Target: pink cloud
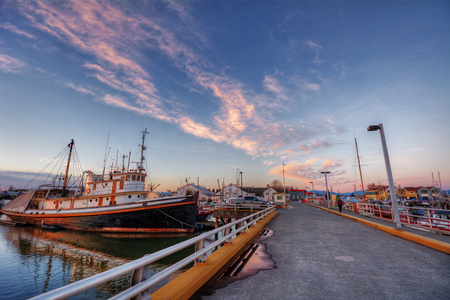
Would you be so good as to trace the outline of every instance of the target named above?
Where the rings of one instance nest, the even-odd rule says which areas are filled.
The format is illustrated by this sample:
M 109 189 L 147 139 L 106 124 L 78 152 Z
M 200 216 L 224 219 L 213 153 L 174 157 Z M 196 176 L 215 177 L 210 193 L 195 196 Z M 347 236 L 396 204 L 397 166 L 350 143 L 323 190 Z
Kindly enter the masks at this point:
M 126 12 L 118 7 L 116 2 L 102 1 L 85 1 L 61 2 L 58 6 L 46 1 L 38 1 L 34 2 L 22 1 L 20 7 L 33 26 L 48 33 L 93 58 L 83 65 L 89 75 L 117 92 L 93 95 L 105 104 L 176 124 L 185 132 L 196 136 L 231 145 L 254 156 L 276 154 L 290 151 L 293 155 L 297 150 L 282 149 L 287 145 L 297 141 L 305 141 L 300 147 L 300 151 L 307 152 L 319 147 L 326 147 L 325 143 L 307 145 L 313 129 L 288 126 L 274 116 L 270 108 L 273 99 L 265 95 L 256 95 L 251 91 L 246 90 L 243 84 L 224 75 L 208 71 L 213 69 L 213 64 L 177 38 L 177 33 L 184 30 L 180 28 L 169 30 L 159 18 L 145 18 L 137 13 Z M 217 109 L 208 115 L 203 123 L 193 116 L 186 115 L 185 104 L 181 100 L 177 102 L 163 98 L 152 78 L 148 65 L 144 65 L 140 63 L 145 54 L 139 51 L 143 48 L 150 49 L 163 55 L 192 81 L 195 91 L 210 95 L 217 105 Z M 265 89 L 279 99 L 288 99 L 284 87 L 275 76 L 266 76 L 263 83 Z M 168 6 L 189 25 L 195 23 L 188 11 L 177 2 L 168 2 Z M 302 81 L 304 89 L 315 92 L 321 89 L 319 85 Z M 206 43 L 200 31 L 194 30 L 191 34 L 199 41 Z M 319 51 L 321 46 L 309 40 L 308 46 Z M 89 94 L 89 91 L 76 86 L 68 86 L 75 90 Z M 270 103 L 264 106 L 261 102 Z
M 292 179 L 296 181 L 300 181 L 305 184 L 309 184 L 310 181 L 314 181 L 316 180 L 321 181 L 324 176 L 321 172 L 325 170 L 330 172 L 329 176 L 333 177 L 333 181 L 336 185 L 336 182 L 342 182 L 346 180 L 342 175 L 346 172 L 341 169 L 342 165 L 342 160 L 327 159 L 323 162 L 321 158 L 313 158 L 313 157 L 302 163 L 296 162 L 290 162 L 285 164 L 284 170 L 286 178 Z M 280 165 L 272 168 L 268 173 L 273 175 L 282 176 L 283 172 L 283 166 Z M 318 182 L 318 186 L 322 185 Z
M 15 33 L 26 37 L 31 39 L 35 39 L 36 37 L 33 35 L 29 33 L 19 29 L 15 26 L 9 23 L 3 23 L 5 24 L 0 24 L 0 27 L 5 29 L 10 30 L 10 31 Z
M 7 55 L 1 54 L 0 55 L 0 71 L 1 71 L 5 73 L 19 73 L 26 65 L 25 63 L 18 59 Z

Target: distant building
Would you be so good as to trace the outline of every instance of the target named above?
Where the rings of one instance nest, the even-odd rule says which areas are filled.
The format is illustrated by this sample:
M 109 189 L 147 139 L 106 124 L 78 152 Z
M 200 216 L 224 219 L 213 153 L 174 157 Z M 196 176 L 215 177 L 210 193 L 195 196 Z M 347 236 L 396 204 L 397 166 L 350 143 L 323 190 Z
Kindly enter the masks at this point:
M 192 184 L 188 184 L 178 189 L 176 192 L 177 195 L 181 195 L 194 194 L 197 192 L 199 193 L 199 200 L 202 201 L 210 201 L 211 199 L 215 194 L 216 193 L 212 192 L 204 187 L 198 185 Z
M 264 191 L 268 188 L 266 187 L 244 187 L 241 189 L 247 193 L 252 194 L 259 197 L 263 197 L 264 195 Z
M 255 194 L 250 192 L 247 192 L 239 187 L 235 184 L 230 184 L 227 186 L 222 190 L 218 191 L 215 195 L 218 196 L 222 196 L 225 198 L 224 199 L 233 197 L 237 197 L 250 195 L 255 196 Z
M 284 193 L 285 189 L 283 188 L 279 188 L 267 187 L 265 191 L 263 193 L 264 200 L 269 201 L 273 201 L 275 200 L 275 196 L 274 195 L 278 193 Z M 286 189 L 287 193 L 289 190 L 287 187 Z
M 301 201 L 306 200 L 307 196 L 306 198 L 307 191 L 305 190 L 290 189 L 289 191 L 290 193 L 290 199 L 293 201 Z
M 401 190 L 400 195 L 401 199 L 410 200 L 416 199 L 417 197 L 417 191 L 421 188 L 413 187 L 403 187 L 405 188 L 401 188 Z
M 421 186 L 419 187 L 395 187 L 397 199 L 402 200 L 432 200 L 441 198 L 441 189 L 434 187 L 425 187 Z M 390 200 L 390 190 L 388 186 L 379 185 L 377 186 L 373 186 L 371 190 L 366 190 L 366 198 L 369 200 Z

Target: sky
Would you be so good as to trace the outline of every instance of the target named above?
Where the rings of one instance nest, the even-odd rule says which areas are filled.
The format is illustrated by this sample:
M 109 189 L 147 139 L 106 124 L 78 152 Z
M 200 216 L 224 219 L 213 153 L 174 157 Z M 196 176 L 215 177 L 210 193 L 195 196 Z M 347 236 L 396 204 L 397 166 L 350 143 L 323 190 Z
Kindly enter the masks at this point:
M 146 154 L 147 183 L 159 184 L 158 191 L 173 190 L 189 181 L 216 190 L 217 182 L 236 183 L 236 175 L 242 172 L 243 186 L 263 187 L 275 180 L 283 181 L 283 168 L 286 185 L 301 189 L 325 189 L 324 171 L 328 171 L 328 185 L 335 193 L 361 190 L 355 143 L 357 139 L 364 185 L 371 183 L 388 185 L 385 163 L 379 132 L 367 132 L 368 125 L 383 124 L 395 184 L 403 186 L 441 186 L 450 189 L 450 1 L 278 1 L 272 0 L 158 1 L 34 1 L 7 0 L 0 3 L 0 186 L 24 187 L 73 137 L 82 167 L 101 174 L 106 156 L 109 165 L 131 151 L 131 161 L 138 161 L 142 132 L 147 127 Z

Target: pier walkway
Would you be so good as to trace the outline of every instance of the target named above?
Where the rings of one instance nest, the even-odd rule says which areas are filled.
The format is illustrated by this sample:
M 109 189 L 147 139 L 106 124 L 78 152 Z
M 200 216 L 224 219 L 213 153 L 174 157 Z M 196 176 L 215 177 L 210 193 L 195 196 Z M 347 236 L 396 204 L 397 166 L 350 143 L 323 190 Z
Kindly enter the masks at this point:
M 440 251 L 413 242 L 307 204 L 295 202 L 290 204 L 288 208 L 278 210 L 279 214 L 266 226 L 274 231 L 274 235 L 263 242 L 276 265 L 275 269 L 260 271 L 255 275 L 233 282 L 224 288 L 218 289 L 211 296 L 203 296 L 202 299 L 343 299 L 450 299 L 450 255 Z M 448 242 L 448 237 L 440 235 L 439 239 Z M 424 235 L 437 237 L 439 235 L 423 232 Z

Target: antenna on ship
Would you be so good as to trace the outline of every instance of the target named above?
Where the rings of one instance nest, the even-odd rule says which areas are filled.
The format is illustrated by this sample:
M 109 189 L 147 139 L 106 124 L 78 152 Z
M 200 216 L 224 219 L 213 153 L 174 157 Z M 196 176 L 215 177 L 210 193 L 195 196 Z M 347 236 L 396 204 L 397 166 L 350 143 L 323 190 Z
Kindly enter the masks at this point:
M 64 179 L 62 195 L 64 197 L 66 196 L 67 190 L 66 192 L 67 181 L 69 169 L 71 157 L 74 144 L 74 139 L 72 139 L 70 143 L 68 144 L 69 150 L 70 148 L 69 155 L 66 170 Z
M 145 135 L 150 133 L 146 130 L 148 129 L 146 127 L 145 129 L 142 133 L 142 145 L 138 145 L 141 146 L 141 157 L 139 165 L 138 163 L 138 168 L 137 168 L 139 172 L 145 171 L 143 164 L 145 159 L 144 152 L 146 150 L 145 141 Z

